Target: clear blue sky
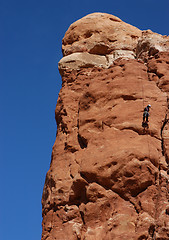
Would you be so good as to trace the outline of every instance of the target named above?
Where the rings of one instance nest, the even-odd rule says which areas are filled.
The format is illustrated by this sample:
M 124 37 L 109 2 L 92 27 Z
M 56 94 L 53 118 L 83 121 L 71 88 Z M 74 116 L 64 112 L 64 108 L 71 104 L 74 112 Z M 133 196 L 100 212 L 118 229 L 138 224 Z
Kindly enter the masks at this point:
M 83 1 L 71 0 L 60 1 L 54 0 L 31 0 L 27 1 L 21 0 L 0 0 L 0 114 L 0 167 L 1 171 L 0 176 L 0 240 L 37 240 L 41 238 L 41 198 L 46 172 L 49 170 L 52 147 L 55 140 L 56 130 L 56 126 L 54 116 L 55 106 L 57 101 L 58 93 L 61 87 L 61 79 L 57 67 L 57 63 L 62 58 L 61 47 L 61 41 L 69 25 L 80 18 L 90 13 L 97 12 L 106 12 L 117 16 L 123 20 L 143 30 L 150 29 L 155 32 L 165 35 L 169 35 L 169 0 L 163 0 L 159 1 L 151 0 L 144 0 L 140 1 L 132 0 L 109 0 L 99 1 L 87 0 Z

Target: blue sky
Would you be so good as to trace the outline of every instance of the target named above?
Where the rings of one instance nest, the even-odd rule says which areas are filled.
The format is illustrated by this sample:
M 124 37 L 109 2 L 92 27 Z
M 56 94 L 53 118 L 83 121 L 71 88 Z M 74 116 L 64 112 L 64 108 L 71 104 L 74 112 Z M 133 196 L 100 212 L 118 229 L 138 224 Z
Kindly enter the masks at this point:
M 36 240 L 41 238 L 41 197 L 46 173 L 49 169 L 51 156 L 52 146 L 55 140 L 56 132 L 56 126 L 54 117 L 54 113 L 58 95 L 61 85 L 61 79 L 57 67 L 57 63 L 62 58 L 61 47 L 61 41 L 65 32 L 71 23 L 88 14 L 94 12 L 106 12 L 117 16 L 124 21 L 133 25 L 143 30 L 150 29 L 155 32 L 165 35 L 169 35 L 169 29 L 168 25 L 169 21 L 169 0 L 156 1 L 152 0 L 144 0 L 140 1 L 132 0 L 120 0 L 116 1 L 110 0 L 99 1 L 87 0 L 83 1 L 31 0 L 27 1 L 21 0 L 0 0 L 0 83 L 0 166 L 1 170 L 0 179 L 0 239 L 5 240 Z

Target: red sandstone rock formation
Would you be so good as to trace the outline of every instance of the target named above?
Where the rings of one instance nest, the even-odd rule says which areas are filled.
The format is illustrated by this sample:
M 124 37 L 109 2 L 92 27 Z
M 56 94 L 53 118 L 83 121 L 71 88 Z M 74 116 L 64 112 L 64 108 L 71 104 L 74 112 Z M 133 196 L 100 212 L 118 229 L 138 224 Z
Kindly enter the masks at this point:
M 135 240 L 152 239 L 165 240 L 169 239 L 169 198 L 168 194 L 169 168 L 169 133 L 168 116 L 169 80 L 169 38 L 149 31 L 142 31 L 124 22 L 112 15 L 100 13 L 95 13 L 87 16 L 72 24 L 63 38 L 63 57 L 59 63 L 59 68 L 63 82 L 56 107 L 57 137 L 53 147 L 51 165 L 46 177 L 42 199 L 43 213 L 43 225 L 42 240 Z M 143 109 L 148 103 L 152 104 L 149 129 L 144 131 L 141 125 Z

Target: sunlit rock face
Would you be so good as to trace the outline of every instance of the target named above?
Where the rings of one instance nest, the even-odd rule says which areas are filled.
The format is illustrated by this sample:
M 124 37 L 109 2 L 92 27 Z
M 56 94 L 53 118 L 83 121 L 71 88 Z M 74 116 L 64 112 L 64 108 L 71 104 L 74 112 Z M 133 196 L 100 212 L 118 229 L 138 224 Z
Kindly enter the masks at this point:
M 169 89 L 169 38 L 150 31 L 142 31 L 124 22 L 113 15 L 101 13 L 95 13 L 86 16 L 72 24 L 64 36 L 62 45 L 64 57 L 59 61 L 59 69 L 62 76 L 62 88 L 59 94 L 55 113 L 57 125 L 57 136 L 53 147 L 51 165 L 46 177 L 42 199 L 43 227 L 42 240 L 113 240 L 169 239 L 169 199 L 168 192 L 169 170 L 168 166 L 169 152 L 168 97 Z M 145 130 L 142 127 L 142 121 L 143 109 L 147 104 L 151 104 L 149 123 L 149 129 Z

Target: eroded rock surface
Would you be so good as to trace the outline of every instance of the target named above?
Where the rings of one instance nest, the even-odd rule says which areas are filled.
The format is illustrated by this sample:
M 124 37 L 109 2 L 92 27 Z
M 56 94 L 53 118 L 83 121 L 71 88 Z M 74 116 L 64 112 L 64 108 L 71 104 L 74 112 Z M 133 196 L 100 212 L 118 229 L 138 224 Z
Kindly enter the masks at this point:
M 168 194 L 169 168 L 169 137 L 168 114 L 169 72 L 169 38 L 149 31 L 142 31 L 124 22 L 112 15 L 100 13 L 95 13 L 87 16 L 72 24 L 65 35 L 63 42 L 63 50 L 64 56 L 59 63 L 59 67 L 63 82 L 56 107 L 57 137 L 53 147 L 51 165 L 46 177 L 42 200 L 43 210 L 43 225 L 42 240 L 103 240 L 114 240 L 169 239 L 169 198 Z M 149 129 L 144 131 L 141 125 L 143 109 L 148 103 L 152 104 Z

